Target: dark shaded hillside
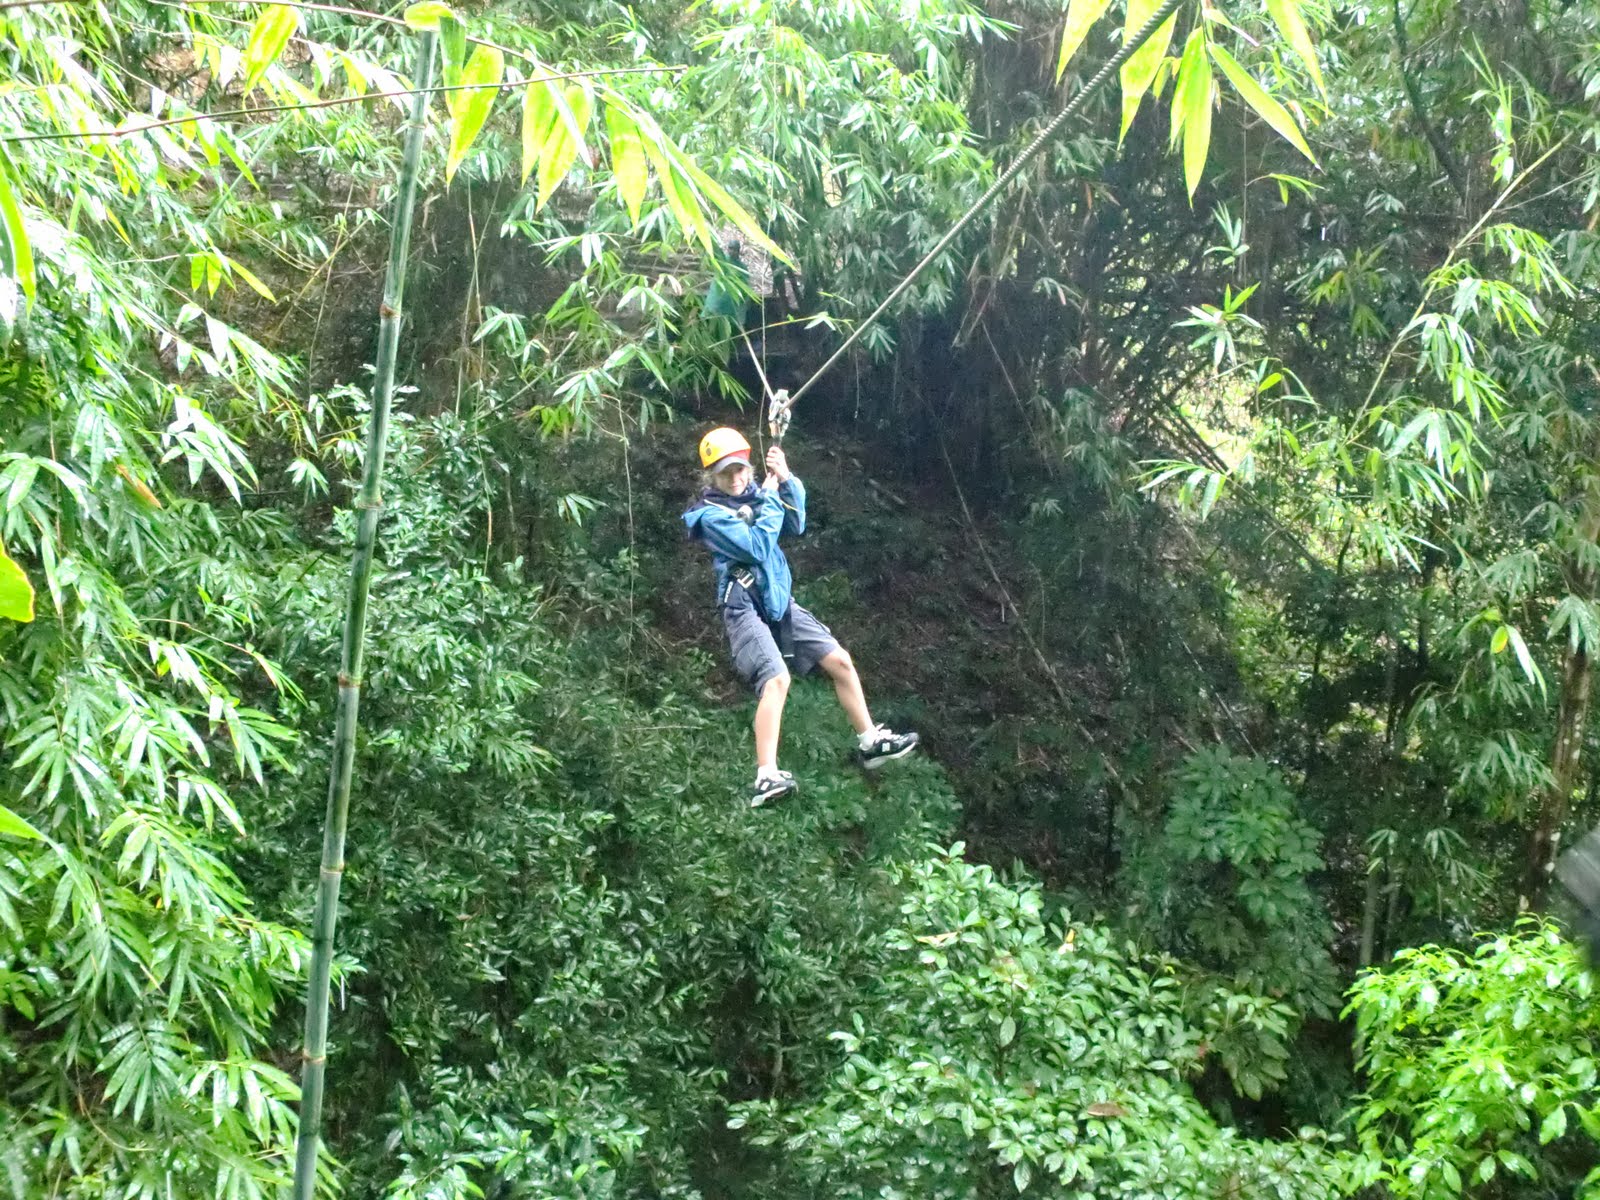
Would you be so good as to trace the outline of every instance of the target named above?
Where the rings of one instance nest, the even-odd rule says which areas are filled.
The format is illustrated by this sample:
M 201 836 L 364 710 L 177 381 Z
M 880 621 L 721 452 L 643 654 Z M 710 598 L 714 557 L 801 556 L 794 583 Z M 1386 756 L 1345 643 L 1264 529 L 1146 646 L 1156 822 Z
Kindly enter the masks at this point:
M 1057 550 L 1066 566 L 1048 582 L 1025 555 L 1030 526 L 1004 517 L 1006 502 L 963 512 L 957 482 L 943 465 L 920 474 L 902 469 L 869 441 L 805 427 L 790 436 L 786 448 L 808 487 L 809 527 L 806 536 L 785 544 L 798 576 L 800 600 L 821 615 L 858 660 L 876 716 L 920 729 L 927 752 L 950 771 L 963 802 L 963 833 L 979 856 L 1004 864 L 1018 859 L 1060 884 L 1098 894 L 1116 870 L 1115 807 L 1141 779 L 1138 738 L 1124 722 L 1130 706 L 1124 679 L 1150 651 L 1123 609 L 1122 589 L 1136 586 L 1134 547 L 1127 547 L 1108 577 L 1098 568 L 1096 539 L 1105 537 L 1103 515 L 1091 512 L 1051 521 L 1051 532 L 1080 548 Z M 678 515 L 697 486 L 692 447 L 709 420 L 685 419 L 633 440 L 634 524 L 641 571 L 639 597 L 676 653 L 692 648 L 706 655 L 705 692 L 723 707 L 722 718 L 745 728 L 754 707 L 729 670 L 704 550 L 687 542 Z M 619 478 L 603 474 L 611 508 L 596 537 L 621 539 Z M 1155 688 L 1145 687 L 1137 700 L 1148 710 Z M 819 677 L 802 686 L 832 695 Z M 1123 782 L 1109 780 L 1103 755 Z

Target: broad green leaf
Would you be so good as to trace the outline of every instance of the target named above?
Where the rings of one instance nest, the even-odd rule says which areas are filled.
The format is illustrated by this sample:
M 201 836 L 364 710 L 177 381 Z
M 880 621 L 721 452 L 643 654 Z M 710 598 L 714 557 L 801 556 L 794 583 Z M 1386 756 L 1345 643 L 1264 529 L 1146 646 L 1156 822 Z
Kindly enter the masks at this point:
M 643 200 L 648 186 L 648 168 L 636 125 L 631 116 L 619 106 L 612 104 L 607 106 L 606 115 L 610 144 L 613 171 L 618 188 L 634 224 L 638 223 Z
M 1214 60 L 1242 97 L 1255 111 L 1314 164 L 1318 163 L 1293 118 L 1279 102 L 1268 94 L 1254 78 L 1219 44 L 1212 44 L 1210 48 Z
M 572 84 L 553 95 L 557 111 L 566 110 L 552 126 L 549 136 L 541 150 L 538 163 L 538 190 L 537 207 L 542 209 L 568 172 L 579 154 L 581 142 L 575 139 L 572 130 L 585 130 L 592 115 L 593 98 L 587 90 Z
M 23 569 L 0 548 L 0 618 L 22 623 L 32 622 L 34 616 L 34 590 Z
M 404 10 L 403 18 L 407 26 L 416 31 L 438 30 L 442 19 L 454 16 L 452 9 L 440 0 L 421 0 L 421 2 L 412 4 Z
M 1175 138 L 1182 132 L 1186 186 L 1191 205 L 1207 159 L 1211 135 L 1213 103 L 1213 79 L 1210 61 L 1206 51 L 1205 30 L 1200 28 L 1191 32 L 1179 69 L 1173 100 L 1172 124 Z
M 454 87 L 463 82 L 463 69 L 467 60 L 467 37 L 465 24 L 452 14 L 441 16 L 438 23 L 441 53 L 441 77 L 444 87 Z
M 268 69 L 276 62 L 289 40 L 299 28 L 299 10 L 295 7 L 283 4 L 275 4 L 262 11 L 252 26 L 244 56 L 245 76 L 242 92 L 247 96 Z
M 43 835 L 25 820 L 4 806 L 0 806 L 0 835 L 27 840 L 41 840 Z
M 1099 20 L 1109 5 L 1109 0 L 1069 0 L 1056 71 L 1056 81 L 1060 81 L 1071 58 L 1081 46 L 1095 22 Z
M 1125 136 L 1135 117 L 1143 97 L 1153 83 L 1168 48 L 1176 22 L 1175 13 L 1123 64 L 1120 73 L 1122 89 L 1122 120 L 1120 138 Z M 1129 0 L 1124 27 L 1124 37 L 1130 39 L 1144 26 L 1160 7 L 1160 0 Z
M 539 159 L 541 151 L 549 137 L 553 123 L 558 119 L 555 107 L 551 97 L 551 88 L 540 73 L 524 90 L 522 112 L 522 181 L 524 185 Z
M 1316 85 L 1326 100 L 1327 91 L 1313 44 L 1300 12 L 1300 0 L 1266 0 L 1268 10 L 1275 24 L 1298 56 L 1306 66 Z
M 12 279 L 31 305 L 35 297 L 35 274 L 31 247 L 19 203 L 11 184 L 11 163 L 0 145 L 0 271 Z
M 1561 1105 L 1549 1113 L 1541 1123 L 1539 1134 L 1539 1141 L 1542 1146 L 1565 1135 L 1567 1125 L 1567 1117 L 1565 1105 Z
M 1509 626 L 1501 625 L 1495 631 L 1491 639 L 1491 653 L 1498 654 L 1502 652 L 1509 643 L 1510 631 Z
M 451 119 L 450 143 L 446 166 L 446 183 L 452 179 L 481 130 L 493 106 L 504 72 L 504 53 L 496 47 L 480 45 L 475 48 L 461 75 L 462 85 L 482 85 L 448 94 L 447 106 Z

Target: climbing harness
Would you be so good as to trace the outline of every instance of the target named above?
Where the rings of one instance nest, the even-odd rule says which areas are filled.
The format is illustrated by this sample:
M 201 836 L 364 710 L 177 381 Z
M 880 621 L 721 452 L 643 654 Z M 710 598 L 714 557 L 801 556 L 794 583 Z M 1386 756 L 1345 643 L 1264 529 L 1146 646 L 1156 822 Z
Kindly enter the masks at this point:
M 760 602 L 755 573 L 747 568 L 740 568 L 731 572 L 719 602 L 719 608 L 725 608 L 732 598 L 735 586 L 745 589 L 756 614 L 770 630 L 784 663 L 792 669 L 795 655 L 795 648 L 792 621 L 792 607 L 781 619 L 773 620 L 766 613 Z
M 1162 4 L 1141 27 L 1125 39 L 1121 47 L 1043 129 L 1034 138 L 1004 172 L 968 209 L 875 309 L 861 321 L 831 356 L 790 396 L 784 392 L 782 429 L 787 429 L 792 407 L 841 359 L 911 286 L 915 281 L 953 242 L 972 220 L 1004 190 L 1062 127 L 1179 8 L 1184 0 L 1163 0 Z M 764 372 L 760 372 L 770 409 L 776 398 L 767 383 Z M 781 435 L 775 431 L 773 437 L 781 439 Z

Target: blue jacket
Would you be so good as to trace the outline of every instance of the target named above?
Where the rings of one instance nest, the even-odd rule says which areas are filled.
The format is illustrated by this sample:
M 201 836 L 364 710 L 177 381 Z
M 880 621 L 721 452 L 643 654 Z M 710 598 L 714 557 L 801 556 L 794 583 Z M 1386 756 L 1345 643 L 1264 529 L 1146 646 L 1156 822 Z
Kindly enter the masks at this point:
M 778 621 L 788 612 L 792 597 L 792 578 L 788 562 L 778 544 L 781 534 L 799 535 L 804 532 L 806 520 L 806 493 L 800 478 L 792 476 L 773 493 L 756 489 L 753 497 L 725 497 L 730 502 L 749 503 L 755 518 L 748 524 L 731 508 L 705 497 L 682 515 L 691 539 L 702 541 L 711 549 L 715 569 L 717 605 L 723 605 L 731 572 L 741 567 L 752 570 L 756 578 L 756 594 L 768 620 Z

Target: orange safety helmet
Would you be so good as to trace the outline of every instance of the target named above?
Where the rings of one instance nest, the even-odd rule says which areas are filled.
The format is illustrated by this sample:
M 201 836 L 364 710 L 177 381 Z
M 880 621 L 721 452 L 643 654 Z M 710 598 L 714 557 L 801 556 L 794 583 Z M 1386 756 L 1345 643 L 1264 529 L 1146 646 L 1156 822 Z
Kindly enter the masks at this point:
M 736 430 L 728 427 L 720 427 L 707 432 L 699 443 L 699 456 L 702 468 L 713 469 L 725 459 L 738 458 L 749 464 L 751 446 L 744 436 Z

